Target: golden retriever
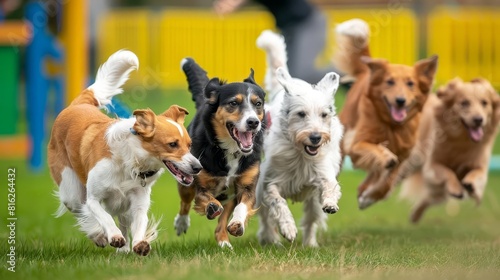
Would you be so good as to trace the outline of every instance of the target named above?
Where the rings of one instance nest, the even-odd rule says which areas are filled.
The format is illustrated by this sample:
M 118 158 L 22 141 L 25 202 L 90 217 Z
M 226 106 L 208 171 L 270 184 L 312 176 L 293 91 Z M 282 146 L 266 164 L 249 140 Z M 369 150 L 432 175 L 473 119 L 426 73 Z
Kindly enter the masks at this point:
M 394 64 L 382 59 L 374 59 L 369 56 L 369 48 L 368 44 L 369 28 L 365 22 L 359 19 L 353 19 L 338 25 L 336 29 L 338 50 L 336 54 L 335 63 L 342 71 L 356 79 L 347 95 L 346 102 L 340 114 L 340 119 L 345 128 L 345 133 L 342 146 L 344 156 L 349 155 L 355 168 L 364 169 L 368 174 L 366 178 L 358 188 L 358 200 L 359 208 L 363 209 L 386 197 L 391 189 L 392 181 L 399 167 L 399 163 L 408 157 L 411 149 L 414 145 L 421 111 L 432 86 L 437 66 L 437 55 L 419 61 L 413 66 Z
M 462 198 L 465 193 L 479 203 L 482 199 L 487 181 L 488 167 L 495 137 L 498 132 L 498 125 L 500 118 L 500 97 L 488 81 L 480 78 L 475 79 L 470 82 L 463 82 L 460 78 L 456 78 L 440 88 L 436 95 L 430 96 L 424 108 L 418 132 L 417 142 L 408 159 L 402 164 L 395 184 L 404 178 L 402 196 L 408 196 L 417 201 L 410 218 L 413 223 L 418 222 L 427 208 L 432 205 L 443 202 L 450 196 Z

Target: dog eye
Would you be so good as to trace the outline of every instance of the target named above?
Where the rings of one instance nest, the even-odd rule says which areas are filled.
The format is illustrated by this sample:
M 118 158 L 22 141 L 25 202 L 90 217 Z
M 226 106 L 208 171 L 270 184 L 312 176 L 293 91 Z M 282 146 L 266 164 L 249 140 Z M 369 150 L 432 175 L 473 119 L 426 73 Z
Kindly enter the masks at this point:
M 326 118 L 328 115 L 328 114 L 323 112 L 321 115 L 322 118 Z
M 305 118 L 306 114 L 305 112 L 301 111 L 297 113 L 298 116 L 302 118 Z
M 234 101 L 230 101 L 232 102 L 229 102 L 229 106 L 230 105 L 234 107 L 238 106 L 238 102 Z
M 172 142 L 167 144 L 172 148 L 176 148 L 178 145 L 178 143 L 176 142 Z
M 395 85 L 395 81 L 392 79 L 390 79 L 386 81 L 387 85 L 391 86 Z
M 483 107 L 486 107 L 488 104 L 489 103 L 485 100 L 481 100 L 481 103 Z
M 262 106 L 262 102 L 258 101 L 260 102 L 256 102 L 255 105 L 257 107 L 261 107 Z
M 469 107 L 470 103 L 468 100 L 465 100 L 461 102 L 461 106 L 464 108 L 465 108 Z
M 414 86 L 414 82 L 413 81 L 409 81 L 406 83 L 408 87 L 413 87 Z

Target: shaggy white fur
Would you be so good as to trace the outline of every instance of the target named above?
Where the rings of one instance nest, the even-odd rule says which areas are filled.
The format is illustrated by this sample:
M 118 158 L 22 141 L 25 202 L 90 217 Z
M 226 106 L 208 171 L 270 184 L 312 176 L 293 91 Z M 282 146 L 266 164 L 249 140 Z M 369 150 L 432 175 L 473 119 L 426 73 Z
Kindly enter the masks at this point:
M 343 127 L 336 115 L 333 96 L 337 90 L 340 76 L 333 72 L 326 74 L 324 78 L 315 85 L 291 77 L 286 69 L 286 47 L 282 37 L 270 31 L 264 31 L 257 41 L 257 46 L 266 51 L 268 66 L 266 81 L 269 92 L 269 102 L 266 109 L 270 116 L 271 125 L 264 143 L 265 159 L 262 164 L 257 190 L 257 207 L 259 207 L 260 223 L 258 237 L 261 244 L 270 244 L 279 243 L 280 238 L 276 229 L 290 242 L 295 241 L 298 231 L 286 199 L 304 202 L 304 216 L 302 220 L 304 246 L 317 246 L 316 233 L 318 227 L 326 228 L 326 213 L 333 214 L 339 210 L 338 201 L 342 195 L 336 177 L 340 171 L 341 156 L 339 144 L 343 133 Z

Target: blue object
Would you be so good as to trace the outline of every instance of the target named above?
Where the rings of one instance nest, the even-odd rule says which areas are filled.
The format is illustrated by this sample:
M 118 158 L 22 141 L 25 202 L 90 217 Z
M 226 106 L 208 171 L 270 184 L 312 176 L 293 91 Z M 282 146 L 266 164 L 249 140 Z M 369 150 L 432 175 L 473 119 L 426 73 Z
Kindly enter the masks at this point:
M 131 113 L 130 109 L 122 102 L 117 99 L 113 99 L 112 102 L 112 104 L 108 105 L 107 108 L 111 114 L 114 114 L 120 118 L 130 118 L 132 114 Z
M 62 51 L 58 46 L 54 37 L 46 30 L 48 18 L 45 10 L 40 2 L 26 4 L 25 13 L 25 17 L 32 25 L 33 36 L 31 42 L 27 45 L 25 55 L 26 105 L 29 137 L 31 141 L 31 147 L 29 157 L 29 165 L 34 171 L 38 171 L 42 169 L 42 163 L 44 156 L 44 142 L 46 134 L 46 115 L 47 99 L 51 82 L 44 73 L 44 59 L 49 56 L 59 62 L 62 62 Z M 61 110 L 63 102 L 62 95 L 63 90 L 61 82 L 55 81 L 56 97 L 57 102 L 56 110 Z

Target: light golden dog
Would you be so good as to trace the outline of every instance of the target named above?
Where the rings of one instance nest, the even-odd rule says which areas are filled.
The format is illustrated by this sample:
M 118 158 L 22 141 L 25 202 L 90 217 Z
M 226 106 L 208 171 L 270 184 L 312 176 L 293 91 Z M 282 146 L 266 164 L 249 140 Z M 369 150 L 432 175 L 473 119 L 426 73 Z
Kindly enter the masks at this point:
M 345 128 L 345 132 L 342 147 L 344 156 L 349 155 L 355 168 L 364 169 L 368 174 L 366 178 L 358 188 L 358 200 L 359 208 L 363 209 L 386 197 L 391 189 L 392 181 L 399 167 L 399 163 L 408 157 L 416 139 L 416 133 L 422 108 L 431 89 L 437 66 L 437 56 L 432 57 L 418 61 L 414 66 L 410 66 L 390 63 L 385 60 L 371 58 L 368 45 L 369 27 L 363 20 L 355 19 L 344 22 L 336 27 L 338 48 L 335 61 L 338 67 L 356 80 L 347 94 L 346 102 L 340 114 L 340 119 Z
M 403 183 L 402 196 L 412 199 L 417 201 L 410 218 L 413 223 L 418 222 L 427 208 L 434 204 L 443 202 L 450 196 L 462 198 L 465 192 L 478 203 L 482 200 L 487 180 L 487 175 L 491 152 L 498 129 L 498 125 L 500 118 L 500 98 L 489 82 L 483 79 L 476 79 L 466 83 L 457 77 L 438 90 L 437 95 L 430 96 L 424 108 L 418 132 L 418 140 L 409 157 L 401 166 L 396 183 L 402 179 L 407 178 Z

